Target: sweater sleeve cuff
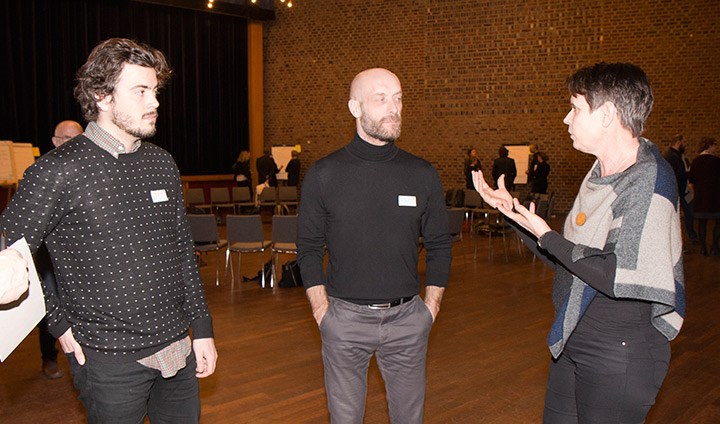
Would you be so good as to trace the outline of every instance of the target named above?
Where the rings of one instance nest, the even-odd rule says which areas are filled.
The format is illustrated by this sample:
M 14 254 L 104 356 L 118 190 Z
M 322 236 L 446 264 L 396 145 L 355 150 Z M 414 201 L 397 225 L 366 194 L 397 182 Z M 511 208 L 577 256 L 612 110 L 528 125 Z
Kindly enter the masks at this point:
M 70 324 L 62 317 L 55 325 L 48 325 L 48 332 L 56 339 L 63 335 L 67 330 L 71 328 Z
M 196 319 L 191 323 L 192 333 L 193 339 L 214 338 L 213 326 L 212 322 L 212 318 L 208 315 L 208 316 Z

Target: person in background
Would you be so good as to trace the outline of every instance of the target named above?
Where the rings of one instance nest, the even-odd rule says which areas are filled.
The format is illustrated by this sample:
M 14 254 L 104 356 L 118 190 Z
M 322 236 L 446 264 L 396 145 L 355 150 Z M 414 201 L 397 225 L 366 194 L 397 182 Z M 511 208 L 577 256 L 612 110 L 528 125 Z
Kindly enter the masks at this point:
M 534 168 L 533 177 L 531 185 L 531 193 L 547 194 L 548 178 L 550 171 L 550 167 L 548 163 L 548 156 L 543 152 L 538 152 L 535 154 L 536 158 L 536 164 Z
M 291 159 L 288 163 L 285 168 L 287 173 L 287 186 L 299 186 L 300 171 L 301 165 L 299 157 L 300 152 L 293 150 L 291 152 Z
M 690 168 L 689 179 L 694 191 L 693 212 L 698 221 L 698 235 L 701 248 L 701 254 L 708 255 L 708 250 L 706 242 L 707 222 L 714 219 L 714 225 L 709 254 L 716 256 L 720 253 L 720 157 L 718 157 L 718 147 L 716 139 L 707 137 L 700 141 L 700 154 L 693 160 Z
M 466 181 L 466 188 L 473 189 L 472 172 L 481 170 L 481 163 L 478 157 L 478 153 L 475 148 L 471 148 L 467 150 L 467 156 L 464 163 L 464 173 Z
M 546 389 L 543 423 L 643 423 L 667 374 L 670 360 L 670 343 L 680 331 L 686 313 L 681 237 L 675 176 L 655 145 L 641 136 L 653 103 L 651 86 L 644 71 L 635 65 L 620 63 L 600 63 L 579 70 L 568 79 L 571 109 L 564 119 L 575 149 L 597 157 L 596 161 L 582 183 L 561 235 L 534 213 L 534 204 L 528 210 L 501 185 L 493 191 L 478 173 L 476 185 L 484 200 L 513 222 L 526 245 L 556 271 L 553 286 L 554 322 L 547 340 L 552 357 Z
M 332 423 L 359 424 L 363 421 L 369 362 L 374 353 L 385 383 L 391 423 L 419 423 L 423 422 L 428 337 L 448 281 L 451 258 L 451 241 L 442 185 L 435 169 L 427 162 L 400 149 L 395 143 L 401 132 L 402 90 L 397 76 L 386 69 L 375 68 L 360 72 L 351 84 L 348 106 L 356 122 L 356 135 L 349 144 L 315 163 L 305 175 L 298 217 L 298 260 L 306 293 L 321 334 L 326 393 Z M 421 288 L 418 272 L 418 239 L 422 235 L 426 253 L 426 284 L 424 302 L 419 296 Z M 323 267 L 326 251 L 329 255 L 326 274 Z
M 258 174 L 258 184 L 263 184 L 267 180 L 269 185 L 272 187 L 277 187 L 277 174 L 280 170 L 274 160 L 270 149 L 266 148 L 263 155 L 256 159 L 256 166 Z
M 56 338 L 49 333 L 47 326 L 47 321 L 44 317 L 37 326 L 41 353 L 42 365 L 41 369 L 45 377 L 49 379 L 55 379 L 63 377 L 63 373 L 58 367 L 57 361 L 58 351 L 55 345 Z M 34 256 L 35 266 L 40 278 L 48 289 L 53 290 L 57 296 L 56 281 L 50 257 L 44 242 Z M 74 138 L 83 133 L 83 128 L 78 122 L 70 120 L 65 120 L 56 125 L 52 141 L 53 145 L 57 148 Z
M 497 181 L 501 175 L 505 175 L 505 183 L 508 190 L 513 191 L 515 190 L 514 180 L 517 174 L 517 168 L 514 159 L 509 158 L 509 152 L 507 148 L 502 145 L 498 150 L 499 157 L 494 160 L 493 165 L 492 174 L 493 178 L 496 182 L 496 188 L 497 186 Z
M 141 423 L 146 415 L 153 422 L 198 423 L 200 412 L 198 379 L 213 374 L 217 358 L 210 315 L 194 254 L 194 245 L 186 216 L 179 171 L 170 153 L 144 140 L 155 135 L 159 104 L 156 94 L 172 74 L 163 54 L 150 46 L 122 38 L 111 38 L 98 44 L 78 71 L 74 93 L 89 124 L 83 134 L 42 156 L 27 169 L 11 202 L 0 217 L 0 228 L 6 228 L 9 242 L 24 237 L 33 251 L 44 241 L 54 266 L 58 294 L 44 286 L 48 327 L 64 350 L 89 423 Z
M 0 305 L 7 304 L 15 301 L 21 297 L 28 289 L 29 283 L 27 264 L 20 253 L 13 249 L 10 248 L 0 251 Z
M 55 147 L 58 147 L 80 134 L 82 134 L 83 130 L 82 126 L 78 122 L 71 120 L 65 120 L 58 123 L 54 130 L 54 134 L 52 138 L 52 142 Z
M 698 236 L 694 228 L 694 223 L 693 210 L 686 198 L 689 192 L 688 177 L 688 164 L 684 154 L 686 149 L 686 142 L 683 134 L 678 134 L 673 137 L 671 146 L 664 155 L 665 160 L 669 163 L 672 168 L 676 178 L 678 189 L 680 205 L 683 212 L 686 232 L 690 241 L 693 242 L 698 242 Z
M 236 161 L 233 165 L 232 168 L 234 175 L 234 179 L 239 187 L 251 187 L 250 153 L 246 150 L 240 151 L 240 153 Z
M 526 171 L 527 177 L 527 185 L 532 188 L 532 184 L 535 177 L 535 172 L 537 167 L 539 154 L 539 148 L 537 144 L 531 143 L 528 146 L 529 151 L 529 155 L 528 168 Z

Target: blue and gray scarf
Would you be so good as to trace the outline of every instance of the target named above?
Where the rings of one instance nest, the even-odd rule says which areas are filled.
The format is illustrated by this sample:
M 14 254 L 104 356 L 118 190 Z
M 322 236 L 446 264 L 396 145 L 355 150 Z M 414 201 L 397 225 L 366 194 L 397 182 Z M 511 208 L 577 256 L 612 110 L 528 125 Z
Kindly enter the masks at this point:
M 650 141 L 640 138 L 637 162 L 623 172 L 602 178 L 600 165 L 597 161 L 585 178 L 564 226 L 564 237 L 577 244 L 572 253 L 574 261 L 597 255 L 614 253 L 618 259 L 614 285 L 614 295 L 618 298 L 648 301 L 652 303 L 652 325 L 670 340 L 674 339 L 681 327 L 685 316 L 685 298 L 682 256 L 682 244 L 678 210 L 678 197 L 674 174 L 657 149 Z M 552 295 L 557 315 L 547 340 L 550 350 L 555 359 L 560 355 L 568 339 L 597 293 L 598 292 L 562 267 L 557 267 Z

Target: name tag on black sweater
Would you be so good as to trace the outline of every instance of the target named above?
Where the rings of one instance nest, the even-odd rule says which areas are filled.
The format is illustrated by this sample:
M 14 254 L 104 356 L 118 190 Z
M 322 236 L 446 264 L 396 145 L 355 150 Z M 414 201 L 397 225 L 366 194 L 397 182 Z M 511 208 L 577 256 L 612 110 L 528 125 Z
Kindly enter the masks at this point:
M 415 196 L 405 195 L 398 195 L 398 206 L 405 207 L 416 207 L 417 205 Z

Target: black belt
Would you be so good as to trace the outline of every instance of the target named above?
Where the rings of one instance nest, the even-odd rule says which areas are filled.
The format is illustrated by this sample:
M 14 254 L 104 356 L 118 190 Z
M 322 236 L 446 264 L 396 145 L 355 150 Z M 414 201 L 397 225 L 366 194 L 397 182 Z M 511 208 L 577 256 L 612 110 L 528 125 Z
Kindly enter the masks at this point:
M 368 304 L 367 306 L 368 308 L 377 310 L 386 309 L 397 306 L 410 301 L 415 297 L 410 295 L 410 297 L 406 297 L 393 300 L 389 302 L 385 303 Z

